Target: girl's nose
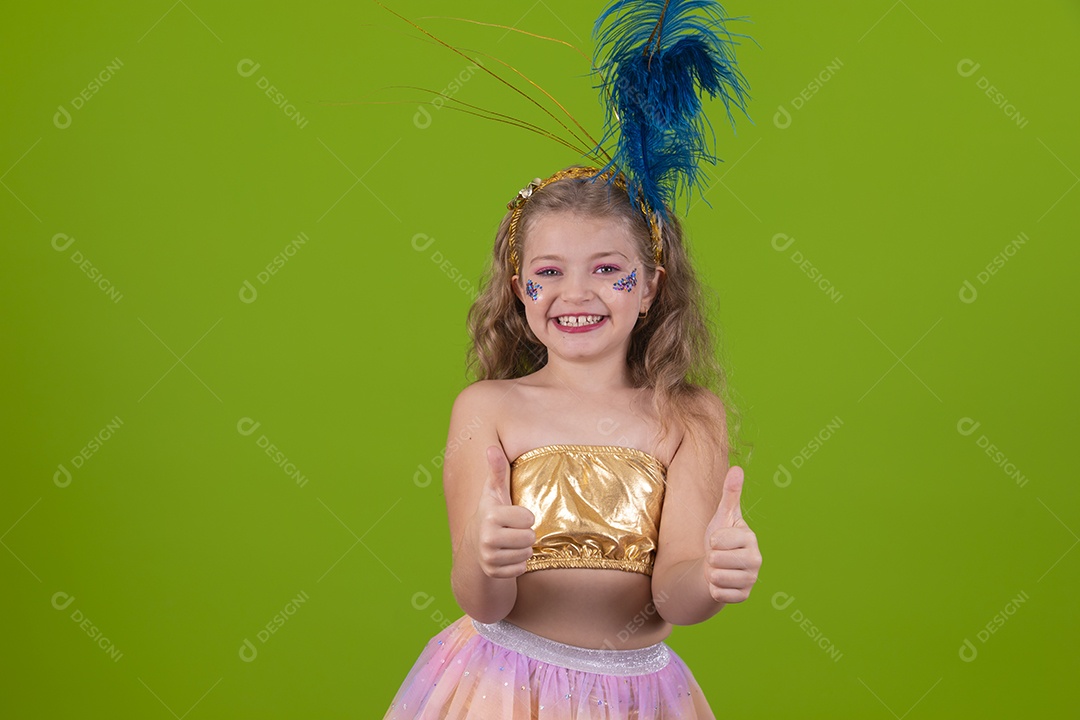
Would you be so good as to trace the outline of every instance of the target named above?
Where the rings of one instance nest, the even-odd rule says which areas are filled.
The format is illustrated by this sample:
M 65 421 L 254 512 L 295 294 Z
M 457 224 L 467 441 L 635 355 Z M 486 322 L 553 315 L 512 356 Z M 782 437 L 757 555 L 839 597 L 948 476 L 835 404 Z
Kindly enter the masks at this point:
M 594 281 L 590 274 L 578 272 L 569 275 L 564 286 L 564 299 L 572 301 L 584 301 L 592 298 L 595 292 L 593 285 Z

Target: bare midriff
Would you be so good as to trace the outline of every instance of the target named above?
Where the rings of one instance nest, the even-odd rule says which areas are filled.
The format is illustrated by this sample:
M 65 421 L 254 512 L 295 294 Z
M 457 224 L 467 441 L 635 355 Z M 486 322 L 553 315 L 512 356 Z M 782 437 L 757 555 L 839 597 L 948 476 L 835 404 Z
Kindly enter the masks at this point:
M 608 569 L 576 568 L 558 568 L 530 571 L 518 577 L 517 601 L 506 620 L 533 633 L 567 644 L 592 648 L 615 649 L 633 649 L 645 647 L 664 640 L 671 633 L 671 625 L 661 617 L 653 600 L 650 576 L 639 573 Z

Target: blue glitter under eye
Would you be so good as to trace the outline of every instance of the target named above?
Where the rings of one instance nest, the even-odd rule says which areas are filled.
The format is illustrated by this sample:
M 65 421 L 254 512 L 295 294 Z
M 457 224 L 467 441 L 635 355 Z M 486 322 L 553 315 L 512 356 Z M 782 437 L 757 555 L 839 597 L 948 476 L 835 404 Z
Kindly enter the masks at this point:
M 636 269 L 628 275 L 622 278 L 613 284 L 613 289 L 620 291 L 625 291 L 629 293 L 636 284 L 637 283 L 636 276 Z
M 526 293 L 532 301 L 537 302 L 539 295 L 539 291 L 542 290 L 542 285 L 535 283 L 530 279 L 526 282 Z

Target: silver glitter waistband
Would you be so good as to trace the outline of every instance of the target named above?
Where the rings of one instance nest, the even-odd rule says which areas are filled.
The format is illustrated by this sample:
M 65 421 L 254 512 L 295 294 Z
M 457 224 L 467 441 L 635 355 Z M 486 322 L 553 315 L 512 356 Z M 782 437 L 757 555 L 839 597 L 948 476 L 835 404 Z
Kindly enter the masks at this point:
M 494 643 L 540 661 L 574 670 L 612 675 L 641 675 L 658 671 L 666 667 L 670 659 L 669 648 L 662 642 L 643 648 L 622 650 L 586 648 L 562 643 L 533 633 L 504 620 L 491 624 L 480 623 L 473 618 L 472 623 L 479 634 Z

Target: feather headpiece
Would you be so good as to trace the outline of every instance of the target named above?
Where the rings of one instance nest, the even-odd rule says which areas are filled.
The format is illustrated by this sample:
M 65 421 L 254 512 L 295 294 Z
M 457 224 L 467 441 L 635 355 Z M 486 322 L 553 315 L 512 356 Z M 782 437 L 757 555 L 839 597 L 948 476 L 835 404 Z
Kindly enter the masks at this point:
M 717 162 L 711 148 L 715 141 L 714 131 L 702 108 L 701 96 L 720 97 L 734 127 L 733 106 L 746 113 L 747 83 L 737 66 L 732 49 L 744 35 L 728 33 L 725 24 L 729 19 L 717 0 L 610 0 L 592 28 L 597 46 L 593 64 L 605 109 L 605 129 L 598 142 L 553 96 L 516 69 L 493 57 L 553 101 L 577 129 L 569 125 L 525 91 L 484 65 L 479 69 L 521 94 L 563 129 L 552 131 L 525 120 L 473 105 L 440 92 L 446 107 L 530 130 L 577 151 L 597 167 L 573 168 L 530 183 L 507 205 L 512 212 L 508 241 L 509 257 L 515 272 L 519 271 L 515 235 L 527 199 L 547 185 L 565 178 L 603 179 L 626 191 L 648 220 L 657 265 L 662 263 L 663 222 L 669 218 L 677 191 L 685 190 L 688 196 L 702 185 L 700 162 Z M 469 60 L 469 55 L 374 0 L 439 44 Z M 565 42 L 493 23 L 478 23 L 574 47 Z
M 665 219 L 679 188 L 689 191 L 701 188 L 700 161 L 716 162 L 708 137 L 715 139 L 710 122 L 702 110 L 701 95 L 721 98 L 733 126 L 732 106 L 746 112 L 747 82 L 738 68 L 733 51 L 736 35 L 727 32 L 724 8 L 714 0 L 612 0 L 594 24 L 594 34 L 597 43 L 595 65 L 606 104 L 606 130 L 600 145 L 607 145 L 614 137 L 616 146 L 603 170 L 617 170 L 626 176 L 629 193 L 638 195 Z

